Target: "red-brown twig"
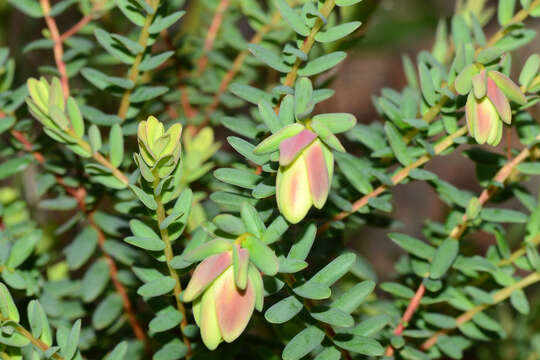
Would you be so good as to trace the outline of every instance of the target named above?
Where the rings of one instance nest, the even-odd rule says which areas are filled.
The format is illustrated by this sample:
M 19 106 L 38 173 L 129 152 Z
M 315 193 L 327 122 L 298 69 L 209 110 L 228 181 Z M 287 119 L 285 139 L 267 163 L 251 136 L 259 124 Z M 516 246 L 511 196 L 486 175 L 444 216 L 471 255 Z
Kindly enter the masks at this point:
M 131 326 L 136 337 L 147 346 L 148 342 L 146 335 L 136 318 L 130 299 L 125 288 L 118 279 L 118 273 L 116 264 L 113 258 L 106 252 L 104 247 L 105 237 L 102 231 L 94 220 L 93 212 L 88 212 L 86 208 L 86 191 L 84 187 L 73 188 L 67 185 L 61 176 L 56 175 L 56 180 L 59 185 L 63 187 L 65 191 L 77 201 L 79 210 L 87 214 L 88 219 L 90 226 L 98 233 L 98 243 L 109 266 L 110 276 L 116 290 L 122 299 L 124 309 L 126 313 Z M 24 150 L 31 153 L 39 164 L 43 165 L 45 162 L 45 158 L 40 152 L 33 150 L 33 145 L 22 132 L 12 129 L 11 133 L 23 146 Z M 0 117 L 4 117 L 1 112 Z
M 203 54 L 199 60 L 196 72 L 197 75 L 201 75 L 205 69 L 208 63 L 208 54 L 212 49 L 218 32 L 221 26 L 223 20 L 223 16 L 228 6 L 229 6 L 230 0 L 221 0 L 218 6 L 215 14 L 213 18 L 205 39 L 203 50 Z
M 63 42 L 67 39 L 74 35 L 79 31 L 91 21 L 95 13 L 100 10 L 100 8 L 104 5 L 105 1 L 103 1 L 98 3 L 96 2 L 92 8 L 92 9 L 89 14 L 88 14 L 83 17 L 74 25 L 60 36 L 60 40 Z
M 70 92 L 67 71 L 65 62 L 63 60 L 63 49 L 62 40 L 56 23 L 54 19 L 50 14 L 50 4 L 49 0 L 40 0 L 41 5 L 45 20 L 54 44 L 53 51 L 56 64 L 58 70 L 60 74 L 60 81 L 62 86 L 64 97 L 67 98 Z
M 504 183 L 516 167 L 518 165 L 529 157 L 530 153 L 529 149 L 525 148 L 514 158 L 509 162 L 506 163 L 497 173 L 493 179 L 493 182 Z M 425 292 L 425 288 L 422 282 L 411 300 L 400 322 L 393 333 L 398 335 L 403 331 L 404 323 L 407 323 L 413 316 Z M 468 226 L 468 217 L 464 213 L 461 223 L 455 226 L 450 233 L 450 237 L 459 240 L 464 233 Z M 478 198 L 479 206 L 483 206 L 496 192 L 498 188 L 494 186 L 489 186 L 484 189 Z M 393 349 L 390 345 L 386 352 L 387 357 L 393 355 Z M 395 332 L 399 330 L 399 334 Z

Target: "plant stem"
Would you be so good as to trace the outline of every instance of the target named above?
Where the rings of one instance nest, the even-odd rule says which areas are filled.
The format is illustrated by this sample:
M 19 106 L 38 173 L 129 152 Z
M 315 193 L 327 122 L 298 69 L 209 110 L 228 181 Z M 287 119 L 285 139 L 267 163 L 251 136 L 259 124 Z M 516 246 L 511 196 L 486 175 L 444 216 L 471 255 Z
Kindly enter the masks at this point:
M 223 95 L 232 81 L 241 69 L 245 60 L 249 54 L 249 50 L 245 49 L 237 55 L 231 67 L 221 80 L 219 88 L 213 98 L 212 102 L 205 111 L 205 120 L 199 125 L 196 127 L 200 130 L 209 123 L 209 119 L 212 113 L 216 110 L 220 103 L 222 95 Z M 281 17 L 279 11 L 276 11 L 272 17 L 270 23 L 263 26 L 258 31 L 250 40 L 249 44 L 256 44 L 260 43 L 265 35 L 278 24 Z
M 86 15 L 82 18 L 74 25 L 60 36 L 60 41 L 63 42 L 75 34 L 92 20 L 94 13 L 95 13 L 104 5 L 105 1 L 100 2 L 102 3 L 95 3 L 90 13 Z
M 316 22 L 311 30 L 309 35 L 305 39 L 300 49 L 304 54 L 308 55 L 315 41 L 315 37 L 324 24 L 324 22 L 319 18 L 317 18 Z M 297 73 L 299 68 L 303 61 L 298 58 L 289 72 L 286 77 L 283 85 L 291 87 L 293 86 L 297 77 Z M 335 6 L 335 0 L 326 0 L 319 12 L 327 19 Z
M 146 16 L 144 24 L 139 37 L 138 42 L 144 50 L 137 54 L 131 67 L 128 73 L 128 79 L 132 81 L 135 84 L 138 79 L 139 75 L 139 67 L 142 60 L 144 56 L 148 41 L 149 37 L 149 32 L 148 30 L 152 23 L 157 9 L 159 5 L 159 0 L 150 1 L 151 5 L 154 10 L 154 14 L 149 14 Z M 122 97 L 118 112 L 118 117 L 125 121 L 130 104 L 130 97 L 132 93 L 132 89 L 127 89 L 124 93 Z
M 198 61 L 197 69 L 194 74 L 197 76 L 201 76 L 208 64 L 208 53 L 212 50 L 215 39 L 220 28 L 223 20 L 223 16 L 230 3 L 230 0 L 221 0 L 217 8 L 206 36 L 203 49 L 203 53 L 202 57 Z
M 487 43 L 487 47 L 493 46 L 507 34 L 510 24 L 518 23 L 523 21 L 530 15 L 531 11 L 535 9 L 536 7 L 540 6 L 540 0 L 535 0 L 529 5 L 527 9 L 522 9 L 514 15 L 510 21 L 502 28 L 497 31 L 489 40 Z
M 467 130 L 467 126 L 463 126 L 453 133 L 441 140 L 438 144 L 434 146 L 434 155 L 425 154 L 412 163 L 402 169 L 392 177 L 392 186 L 399 184 L 402 180 L 406 178 L 412 170 L 420 167 L 430 160 L 433 156 L 441 153 L 454 144 L 455 139 L 466 134 Z M 330 226 L 333 221 L 339 221 L 354 213 L 367 204 L 370 199 L 376 197 L 388 189 L 389 185 L 382 184 L 372 191 L 354 202 L 352 206 L 352 211 L 348 212 L 344 211 L 337 214 L 329 221 L 320 226 L 317 232 L 319 234 L 329 229 Z
M 521 280 L 496 292 L 493 296 L 494 302 L 491 304 L 484 304 L 478 305 L 463 313 L 458 317 L 456 319 L 456 328 L 472 319 L 474 315 L 485 310 L 486 309 L 491 306 L 499 303 L 510 297 L 515 290 L 522 289 L 540 281 L 540 273 L 535 272 L 530 274 Z M 421 349 L 426 350 L 433 346 L 441 335 L 448 333 L 450 329 L 446 329 L 437 332 L 428 339 L 421 345 Z
M 40 4 L 42 9 L 47 26 L 49 30 L 54 44 L 53 51 L 56 64 L 58 70 L 60 74 L 60 81 L 62 86 L 64 98 L 68 97 L 70 93 L 68 78 L 67 72 L 66 65 L 63 59 L 63 49 L 62 40 L 56 23 L 54 19 L 50 14 L 50 4 L 49 0 L 40 0 Z
M 181 329 L 184 343 L 188 350 L 186 355 L 186 359 L 189 359 L 191 355 L 191 345 L 189 340 L 184 333 L 184 329 L 188 325 L 187 320 L 187 313 L 183 304 L 180 299 L 180 295 L 182 291 L 182 286 L 178 274 L 171 264 L 174 255 L 172 247 L 172 243 L 169 236 L 168 230 L 165 226 L 163 229 L 161 225 L 165 220 L 166 216 L 166 212 L 160 195 L 154 195 L 154 199 L 157 205 L 156 211 L 158 224 L 160 231 L 161 238 L 165 245 L 164 253 L 166 258 L 166 262 L 169 273 L 171 277 L 175 282 L 174 293 L 177 308 L 182 314 Z M 159 183 L 160 179 L 156 171 L 154 175 L 155 180 L 153 184 L 153 188 L 156 189 Z
M 93 212 L 89 213 L 87 211 L 85 201 L 86 195 L 86 191 L 83 187 L 77 188 L 73 188 L 67 185 L 64 180 L 60 175 L 56 175 L 55 178 L 58 184 L 63 187 L 66 192 L 71 196 L 76 199 L 80 211 L 86 213 L 91 227 L 98 233 L 98 243 L 109 266 L 111 278 L 117 292 L 122 299 L 124 309 L 134 333 L 139 340 L 148 347 L 146 335 L 138 321 L 134 313 L 130 299 L 125 288 L 118 279 L 117 273 L 117 267 L 113 258 L 104 249 L 105 237 L 103 233 L 95 221 Z M 42 165 L 45 163 L 45 157 L 40 153 L 36 151 L 32 151 L 33 146 L 31 142 L 26 138 L 24 134 L 16 130 L 11 130 L 12 135 L 23 144 L 25 151 L 31 152 L 38 163 Z M 4 115 L 0 114 L 0 118 Z
M 37 348 L 44 352 L 48 351 L 51 348 L 41 340 L 35 337 L 25 328 L 21 325 L 17 323 L 9 323 L 14 329 L 16 331 L 21 335 L 25 337 Z M 60 354 L 56 353 L 51 358 L 58 360 L 65 360 Z M 0 314 L 0 321 L 4 321 L 8 320 Z

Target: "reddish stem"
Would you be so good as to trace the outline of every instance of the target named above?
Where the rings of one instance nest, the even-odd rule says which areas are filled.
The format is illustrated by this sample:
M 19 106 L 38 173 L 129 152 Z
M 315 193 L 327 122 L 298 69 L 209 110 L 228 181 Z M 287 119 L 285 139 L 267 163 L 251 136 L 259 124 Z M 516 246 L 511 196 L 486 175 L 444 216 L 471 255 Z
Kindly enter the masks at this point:
M 203 56 L 199 60 L 198 64 L 198 68 L 196 72 L 198 75 L 202 74 L 208 63 L 208 59 L 207 55 L 212 49 L 218 32 L 221 26 L 223 19 L 223 15 L 229 5 L 230 0 L 221 0 L 219 4 L 208 31 L 207 35 L 205 39 L 203 51 Z
M 56 23 L 53 17 L 50 16 L 50 4 L 49 0 L 40 0 L 41 5 L 46 23 L 51 35 L 51 39 L 53 40 L 54 44 L 53 51 L 56 64 L 58 70 L 60 74 L 60 80 L 65 98 L 67 98 L 70 94 L 68 78 L 66 66 L 65 62 L 63 60 L 63 49 L 62 40 Z

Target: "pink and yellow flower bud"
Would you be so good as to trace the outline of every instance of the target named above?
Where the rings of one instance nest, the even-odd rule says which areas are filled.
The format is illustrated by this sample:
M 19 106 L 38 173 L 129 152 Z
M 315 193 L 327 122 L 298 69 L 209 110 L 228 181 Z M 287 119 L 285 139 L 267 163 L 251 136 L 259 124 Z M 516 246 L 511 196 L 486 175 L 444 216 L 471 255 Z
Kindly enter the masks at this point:
M 282 141 L 279 146 L 280 155 L 279 159 L 280 165 L 277 176 L 276 189 L 276 196 L 279 209 L 285 218 L 292 223 L 297 223 L 305 217 L 312 205 L 319 209 L 323 207 L 328 197 L 333 171 L 333 155 L 326 145 L 312 131 L 305 129 L 299 133 Z
M 480 144 L 486 143 L 495 147 L 500 141 L 502 136 L 503 122 L 510 125 L 512 116 L 509 99 L 519 104 L 524 104 L 527 100 L 517 85 L 514 84 L 510 79 L 500 72 L 483 70 L 472 77 L 472 89 L 469 93 L 466 104 L 466 118 L 470 135 Z
M 233 255 L 233 250 L 210 256 L 200 263 L 195 269 L 191 279 L 182 296 L 183 301 L 193 301 L 193 314 L 196 322 L 200 329 L 203 342 L 210 350 L 214 350 L 222 341 L 231 342 L 240 336 L 246 327 L 255 308 L 262 311 L 263 291 L 261 274 L 248 262 L 249 256 L 248 250 L 241 248 L 235 248 L 236 255 Z M 238 268 L 233 267 L 234 257 L 237 257 Z

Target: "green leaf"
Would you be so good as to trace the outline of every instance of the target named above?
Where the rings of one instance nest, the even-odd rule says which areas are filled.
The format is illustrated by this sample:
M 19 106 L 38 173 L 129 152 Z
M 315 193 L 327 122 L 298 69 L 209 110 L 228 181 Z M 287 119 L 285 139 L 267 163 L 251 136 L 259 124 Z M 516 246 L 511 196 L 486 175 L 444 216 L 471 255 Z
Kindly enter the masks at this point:
M 104 300 L 99 303 L 92 315 L 92 325 L 95 329 L 99 330 L 104 329 L 111 325 L 114 321 L 115 322 L 122 312 L 123 308 L 122 300 L 119 294 L 113 293 L 106 296 Z
M 124 146 L 123 135 L 122 130 L 119 124 L 115 124 L 111 127 L 109 143 L 110 142 L 110 158 L 111 164 L 115 167 L 119 167 L 123 159 L 124 153 Z
M 31 155 L 24 155 L 18 157 L 7 160 L 3 160 L 0 164 L 0 180 L 2 180 L 12 176 L 13 175 L 24 170 L 32 161 Z
M 268 226 L 261 239 L 264 243 L 268 245 L 273 243 L 279 240 L 283 234 L 287 231 L 289 225 L 281 215 L 280 215 Z
M 41 238 L 41 231 L 37 231 L 29 234 L 16 240 L 12 247 L 7 260 L 6 265 L 11 268 L 16 268 L 20 266 L 33 252 L 36 245 Z
M 284 73 L 288 73 L 291 69 L 291 67 L 285 64 L 278 54 L 260 45 L 256 44 L 249 44 L 248 47 L 249 51 L 260 61 L 266 64 L 272 68 L 280 72 Z
M 39 2 L 32 0 L 7 0 L 10 4 L 30 17 L 39 18 L 43 16 L 43 12 Z
M 498 5 L 498 10 L 497 12 L 499 24 L 503 26 L 507 25 L 513 17 L 515 5 L 516 0 L 499 0 Z
M 134 246 L 145 250 L 154 251 L 160 251 L 165 249 L 165 243 L 160 239 L 146 237 L 132 236 L 128 236 L 123 240 L 127 243 Z
M 122 341 L 122 342 L 115 346 L 115 348 L 103 359 L 106 360 L 121 360 L 125 359 L 126 353 L 127 353 L 128 345 L 126 341 Z
M 174 55 L 174 51 L 167 51 L 154 56 L 149 55 L 149 54 L 144 57 L 139 67 L 140 72 L 141 71 L 149 71 L 157 68 L 167 61 L 170 57 Z
M 226 139 L 232 147 L 240 154 L 258 165 L 263 165 L 270 160 L 270 155 L 256 155 L 254 152 L 255 146 L 245 140 L 238 137 L 231 136 Z
M 358 191 L 363 194 L 367 194 L 371 192 L 373 188 L 369 180 L 369 176 L 367 176 L 368 169 L 360 162 L 358 158 L 350 154 L 346 153 L 336 153 L 335 158 L 337 162 L 340 169 L 350 183 Z
M 249 250 L 249 255 L 250 261 L 254 263 L 258 267 L 260 271 L 267 275 L 271 276 L 275 275 L 278 271 L 279 267 L 279 263 L 274 251 L 261 241 L 253 236 L 249 236 L 244 240 L 243 245 L 244 247 Z
M 308 36 L 310 31 L 303 20 L 298 13 L 289 6 L 286 0 L 276 0 L 275 4 L 284 20 L 292 27 L 295 32 L 303 36 Z
M 414 291 L 405 286 L 398 283 L 390 282 L 380 283 L 380 288 L 384 291 L 389 293 L 395 296 L 409 299 L 413 297 L 414 297 L 415 293 Z
M 94 32 L 95 37 L 105 50 L 111 54 L 114 58 L 128 65 L 132 64 L 134 60 L 134 56 L 130 54 L 126 51 L 120 50 L 118 45 L 118 41 L 112 38 L 111 34 L 101 29 L 96 29 Z
M 309 326 L 296 335 L 288 342 L 283 351 L 282 356 L 283 360 L 296 360 L 300 359 L 311 352 L 314 349 L 321 344 L 325 336 L 324 331 L 314 326 Z
M 97 153 L 100 149 L 102 145 L 102 140 L 100 132 L 98 127 L 94 124 L 92 124 L 89 128 L 89 139 L 91 147 L 93 153 Z
M 433 82 L 431 73 L 424 62 L 420 62 L 418 66 L 420 82 L 420 86 L 425 100 L 430 106 L 434 106 L 438 99 L 438 97 L 435 91 L 435 86 Z
M 477 56 L 477 61 L 482 64 L 488 64 L 498 59 L 502 56 L 503 52 L 503 51 L 496 47 L 488 47 L 479 52 Z
M 259 215 L 258 211 L 256 210 L 254 206 L 248 203 L 243 203 L 241 210 L 241 218 L 245 225 L 246 231 L 254 235 L 259 238 L 263 238 L 262 237 L 266 230 L 266 228 L 263 221 Z
M 110 272 L 108 264 L 105 259 L 101 259 L 94 262 L 90 268 L 86 272 L 83 277 L 81 285 L 81 296 L 83 301 L 87 303 L 94 301 L 104 290 L 109 281 L 110 277 Z
M 315 40 L 319 42 L 324 43 L 336 41 L 347 36 L 352 33 L 361 26 L 362 23 L 359 21 L 352 21 L 354 22 L 345 23 L 338 25 L 332 27 L 323 31 L 319 31 L 315 36 Z
M 273 305 L 266 311 L 264 315 L 266 320 L 271 323 L 276 324 L 281 324 L 286 322 L 293 318 L 297 314 L 302 310 L 303 304 L 294 296 L 290 296 L 286 298 L 281 300 Z
M 160 15 L 156 16 L 152 24 L 148 29 L 149 34 L 157 34 L 166 29 L 172 25 L 185 15 L 186 11 L 177 11 L 167 16 L 163 17 Z
M 158 278 L 150 281 L 138 288 L 137 293 L 141 296 L 148 298 L 160 296 L 164 295 L 171 292 L 174 288 L 176 283 L 175 280 L 170 277 L 166 276 L 162 276 Z
M 79 340 L 81 328 L 81 320 L 77 320 L 71 329 L 67 338 L 65 344 L 63 344 L 59 341 L 61 352 L 64 358 L 68 359 L 72 359 L 75 355 L 78 349 L 79 344 Z
M 97 231 L 90 227 L 85 227 L 65 249 L 66 259 L 71 270 L 76 270 L 85 264 L 87 260 L 91 257 L 97 246 L 98 242 L 98 236 Z
M 48 199 L 40 201 L 38 207 L 42 209 L 58 211 L 65 211 L 74 209 L 77 205 L 77 200 L 71 197 L 67 196 L 60 196 L 54 199 Z
M 447 315 L 435 313 L 424 313 L 423 316 L 424 320 L 428 323 L 439 328 L 448 329 L 452 329 L 456 327 L 457 325 L 455 318 L 452 317 Z
M 358 336 L 353 336 L 349 338 L 341 340 L 340 338 L 335 338 L 334 343 L 339 347 L 354 353 L 356 353 L 368 356 L 382 356 L 385 350 L 383 346 L 376 340 L 368 337 Z
M 322 122 L 332 133 L 340 133 L 345 132 L 349 130 L 354 127 L 357 121 L 354 115 L 346 113 L 328 113 L 326 114 L 321 114 L 315 115 L 312 119 Z
M 331 289 L 327 285 L 311 281 L 309 281 L 300 286 L 293 289 L 294 293 L 304 298 L 316 300 L 321 300 L 329 298 L 331 295 Z
M 344 6 L 351 6 L 358 3 L 362 1 L 363 0 L 336 0 L 335 2 L 337 6 L 343 7 Z
M 10 293 L 7 287 L 0 281 L 0 312 L 3 318 L 13 321 L 17 323 L 20 321 L 20 316 L 16 306 Z
M 332 307 L 328 308 L 324 307 L 320 309 L 315 308 L 310 312 L 311 316 L 317 320 L 332 326 L 347 327 L 352 327 L 354 324 L 354 319 L 350 314 L 345 312 L 338 308 Z M 316 311 L 321 310 L 323 311 Z
M 264 154 L 278 150 L 281 142 L 286 139 L 295 136 L 306 128 L 300 124 L 296 123 L 285 126 L 282 128 L 278 128 L 274 134 L 270 136 L 265 139 L 254 148 L 253 153 L 259 155 Z
M 519 223 L 523 223 L 527 222 L 527 215 L 523 213 L 513 210 L 508 209 L 490 208 L 483 208 L 480 213 L 481 218 L 486 221 L 497 222 Z
M 540 54 L 532 54 L 527 60 L 520 73 L 519 78 L 519 84 L 526 88 L 530 85 L 534 78 L 537 74 L 540 67 Z
M 328 70 L 332 68 L 344 60 L 347 54 L 341 51 L 337 51 L 317 58 L 310 61 L 303 67 L 298 70 L 298 76 L 312 76 L 323 72 Z
M 129 186 L 135 194 L 140 201 L 148 208 L 152 210 L 154 210 L 157 208 L 157 204 L 152 196 L 148 194 L 138 187 L 134 185 L 130 184 Z
M 67 100 L 66 104 L 66 108 L 69 119 L 72 127 L 77 135 L 77 136 L 82 137 L 85 131 L 85 127 L 83 118 L 79 108 L 74 98 L 70 96 Z
M 375 282 L 368 280 L 366 280 L 355 285 L 342 294 L 331 304 L 331 307 L 337 308 L 346 313 L 349 314 L 356 310 L 361 303 L 372 293 L 375 287 Z
M 183 314 L 171 306 L 168 306 L 164 309 L 159 311 L 149 324 L 149 328 L 152 333 L 158 333 L 166 331 L 172 329 L 180 324 L 183 318 Z
M 224 126 L 228 129 L 248 138 L 255 139 L 259 131 L 255 125 L 252 121 L 246 118 L 236 116 L 238 117 L 225 117 L 221 118 L 221 122 L 223 126 Z
M 529 314 L 530 310 L 530 306 L 527 298 L 525 292 L 521 289 L 517 289 L 512 292 L 512 293 L 510 297 L 510 301 L 512 305 L 516 310 L 522 314 L 526 315 Z
M 130 99 L 132 103 L 142 103 L 160 96 L 168 92 L 169 88 L 165 86 L 143 86 L 138 87 L 131 95 Z
M 269 102 L 272 100 L 272 96 L 266 92 L 254 87 L 247 85 L 238 83 L 234 83 L 229 86 L 229 90 L 235 95 L 239 97 L 244 100 L 253 104 L 257 104 L 263 99 Z
M 408 153 L 407 146 L 403 139 L 402 135 L 396 128 L 396 127 L 389 122 L 386 122 L 384 128 L 389 142 L 395 156 L 400 163 L 405 166 L 409 165 L 413 160 Z
M 186 345 L 178 338 L 174 338 L 166 344 L 158 351 L 154 355 L 152 359 L 155 360 L 178 360 L 182 358 L 186 355 L 188 350 Z
M 459 241 L 455 239 L 451 238 L 447 238 L 439 247 L 435 252 L 433 256 L 432 262 L 430 266 L 430 277 L 433 279 L 438 279 L 445 275 L 447 271 L 451 266 L 455 260 L 459 251 Z
M 435 248 L 424 242 L 415 238 L 409 236 L 405 234 L 395 233 L 391 233 L 387 235 L 391 238 L 390 239 L 404 250 L 409 253 L 423 259 L 430 260 L 432 259 L 435 253 Z
M 233 235 L 238 236 L 246 232 L 245 226 L 242 220 L 237 217 L 230 214 L 218 214 L 213 220 L 217 227 L 225 232 Z
M 264 123 L 265 123 L 272 133 L 277 133 L 282 128 L 281 123 L 273 109 L 271 104 L 265 99 L 261 99 L 258 103 L 259 112 Z
M 214 171 L 214 175 L 217 179 L 226 183 L 249 189 L 253 189 L 256 185 L 261 179 L 261 177 L 250 170 L 245 170 L 230 168 L 221 168 Z
M 333 260 L 327 265 L 322 269 L 315 274 L 308 282 L 314 282 L 330 286 L 346 274 L 355 261 L 356 257 L 355 253 L 346 253 L 341 255 Z
M 36 300 L 31 300 L 28 305 L 28 318 L 32 332 L 32 335 L 36 338 L 38 338 L 42 341 L 47 345 L 50 346 L 52 345 L 52 334 L 48 319 L 46 314 L 43 308 L 40 303 Z
M 314 360 L 337 360 L 341 359 L 341 352 L 334 347 L 327 347 L 321 352 L 316 356 Z

